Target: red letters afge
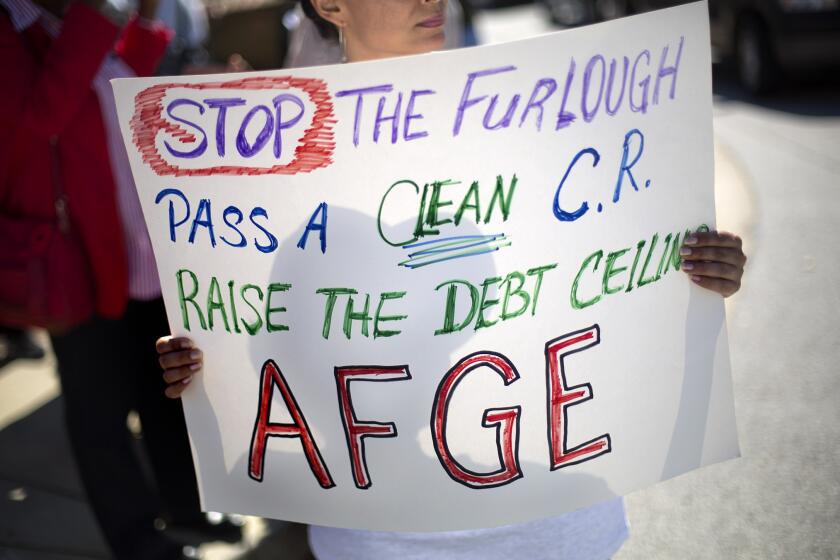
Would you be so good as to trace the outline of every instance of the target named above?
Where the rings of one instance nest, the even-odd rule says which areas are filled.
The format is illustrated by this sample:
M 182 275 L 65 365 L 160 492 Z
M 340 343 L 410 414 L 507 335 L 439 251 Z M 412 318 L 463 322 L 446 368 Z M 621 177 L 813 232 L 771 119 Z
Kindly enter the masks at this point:
M 506 387 L 521 378 L 513 363 L 505 356 L 496 352 L 482 351 L 465 356 L 446 373 L 439 383 L 431 409 L 430 423 L 434 447 L 443 469 L 456 482 L 473 489 L 493 488 L 511 483 L 523 476 L 519 461 L 519 441 L 522 406 L 516 405 L 485 409 L 481 426 L 495 429 L 499 468 L 486 472 L 476 472 L 462 465 L 455 457 L 447 442 L 448 410 L 452 396 L 463 379 L 473 371 L 486 367 L 498 374 Z M 548 425 L 547 430 L 551 470 L 582 463 L 611 452 L 611 435 L 605 434 L 576 445 L 568 444 L 569 409 L 592 399 L 594 395 L 589 383 L 569 387 L 566 376 L 567 360 L 573 355 L 600 344 L 600 329 L 598 324 L 548 341 L 545 345 L 546 396 Z M 263 481 L 265 456 L 268 437 L 299 438 L 310 469 L 321 487 L 327 489 L 335 485 L 299 406 L 283 374 L 271 359 L 262 368 L 258 407 L 248 463 L 248 475 L 257 482 Z M 358 420 L 351 396 L 351 381 L 388 382 L 408 380 L 412 378 L 407 365 L 393 366 L 344 366 L 334 368 L 340 414 L 345 433 L 353 479 L 358 489 L 366 489 L 373 485 L 365 454 L 365 439 L 369 437 L 384 438 L 398 438 L 397 426 L 393 421 Z M 272 396 L 276 387 L 292 419 L 290 424 L 273 423 L 270 419 Z

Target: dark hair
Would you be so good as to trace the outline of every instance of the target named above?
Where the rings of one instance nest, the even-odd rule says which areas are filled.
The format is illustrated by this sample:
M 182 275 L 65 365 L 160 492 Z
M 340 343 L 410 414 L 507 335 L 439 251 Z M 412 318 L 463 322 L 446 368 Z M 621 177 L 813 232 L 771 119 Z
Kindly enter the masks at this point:
M 300 3 L 305 14 L 314 24 L 322 38 L 334 40 L 338 40 L 338 30 L 333 24 L 320 16 L 313 6 L 311 0 L 300 0 Z

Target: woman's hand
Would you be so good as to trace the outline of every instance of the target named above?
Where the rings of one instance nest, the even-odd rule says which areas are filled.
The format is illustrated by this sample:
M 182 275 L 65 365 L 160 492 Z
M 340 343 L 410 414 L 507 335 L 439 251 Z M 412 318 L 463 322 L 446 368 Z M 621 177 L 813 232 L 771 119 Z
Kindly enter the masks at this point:
M 202 352 L 194 346 L 193 342 L 189 338 L 166 336 L 157 340 L 156 349 L 159 355 L 159 362 L 164 371 L 163 378 L 167 385 L 165 392 L 166 396 L 174 399 L 179 398 L 190 382 L 194 374 L 199 371 L 202 366 Z
M 739 236 L 725 232 L 711 231 L 707 232 L 696 232 L 688 236 L 680 250 L 680 254 L 682 258 L 682 270 L 689 274 L 692 280 L 700 286 L 718 293 L 724 297 L 728 297 L 740 289 L 744 268 L 747 258 L 742 249 L 742 242 Z

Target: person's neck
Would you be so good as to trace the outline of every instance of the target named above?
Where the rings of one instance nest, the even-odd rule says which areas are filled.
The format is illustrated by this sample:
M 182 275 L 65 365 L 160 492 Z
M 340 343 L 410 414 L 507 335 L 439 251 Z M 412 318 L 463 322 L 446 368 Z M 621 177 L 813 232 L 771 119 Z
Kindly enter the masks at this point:
M 359 62 L 392 58 L 399 55 L 394 53 L 377 51 L 367 49 L 360 45 L 349 42 L 348 43 L 345 48 L 345 56 L 346 62 Z

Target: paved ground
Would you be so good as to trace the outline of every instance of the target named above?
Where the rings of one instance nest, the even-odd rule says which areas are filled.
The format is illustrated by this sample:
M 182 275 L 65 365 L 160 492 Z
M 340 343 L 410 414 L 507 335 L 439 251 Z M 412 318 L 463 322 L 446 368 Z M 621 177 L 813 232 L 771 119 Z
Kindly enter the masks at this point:
M 837 240 L 840 230 L 840 91 L 836 84 L 813 89 L 809 94 L 787 94 L 768 106 L 753 105 L 723 94 L 716 103 L 715 127 L 718 146 L 748 183 L 751 211 L 743 217 L 750 255 L 743 291 L 732 300 L 729 310 L 730 342 L 738 422 L 743 458 L 698 471 L 628 497 L 627 503 L 634 535 L 617 560 L 668 558 L 840 559 L 840 390 L 837 383 L 840 352 L 840 294 Z M 729 89 L 723 81 L 722 94 Z
M 840 559 L 840 390 L 837 383 L 840 358 L 840 266 L 837 246 L 840 230 L 840 84 L 809 85 L 800 93 L 787 92 L 762 105 L 744 101 L 725 74 L 716 77 L 715 124 L 720 225 L 744 234 L 750 257 L 743 291 L 729 302 L 730 340 L 742 458 L 695 472 L 631 495 L 627 500 L 633 535 L 616 560 L 691 558 L 696 559 Z M 50 359 L 36 363 L 17 362 L 0 369 L 0 560 L 69 560 L 107 557 L 77 480 L 62 427 L 58 386 Z M 503 13 L 507 20 L 492 19 L 479 22 L 493 39 L 548 30 L 539 13 L 528 9 Z M 288 543 L 300 543 L 300 533 L 287 528 L 247 555 L 251 559 L 297 557 L 297 550 L 278 555 Z M 217 546 L 204 550 L 210 560 L 236 557 L 243 549 Z M 248 540 L 252 546 L 266 533 L 262 522 L 250 520 Z

